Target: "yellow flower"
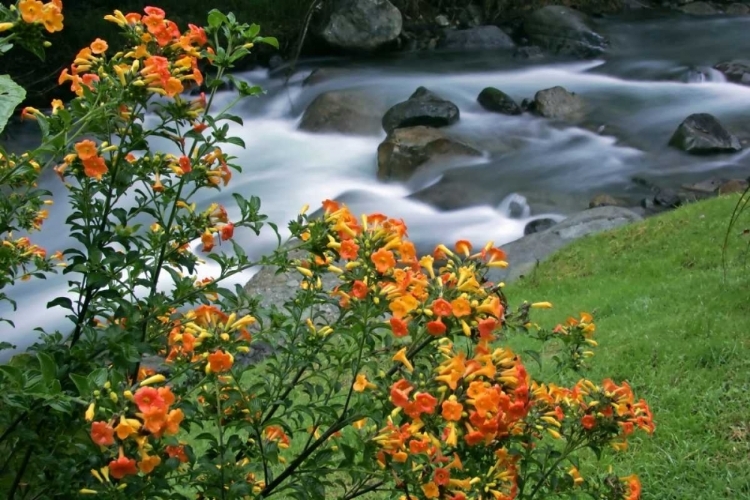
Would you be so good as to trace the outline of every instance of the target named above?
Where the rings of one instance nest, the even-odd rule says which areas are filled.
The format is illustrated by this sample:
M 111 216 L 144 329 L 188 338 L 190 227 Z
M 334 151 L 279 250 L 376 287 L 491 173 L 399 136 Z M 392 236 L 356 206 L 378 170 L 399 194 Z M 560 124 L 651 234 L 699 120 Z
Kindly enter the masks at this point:
M 8 30 L 14 27 L 14 23 L 8 22 L 3 22 L 5 23 L 0 23 L 0 33 Z
M 368 388 L 372 389 L 377 387 L 367 380 L 366 374 L 359 374 L 356 376 L 356 380 L 352 387 L 355 392 L 363 392 Z
M 395 361 L 401 362 L 410 373 L 413 372 L 414 368 L 413 366 L 406 356 L 407 348 L 405 347 L 400 350 L 393 356 L 392 360 Z
M 34 23 L 41 20 L 42 13 L 44 6 L 42 2 L 38 0 L 21 0 L 18 5 L 18 7 L 23 19 L 27 23 Z
M 554 306 L 549 302 L 537 302 L 531 304 L 531 308 L 542 309 L 550 309 Z

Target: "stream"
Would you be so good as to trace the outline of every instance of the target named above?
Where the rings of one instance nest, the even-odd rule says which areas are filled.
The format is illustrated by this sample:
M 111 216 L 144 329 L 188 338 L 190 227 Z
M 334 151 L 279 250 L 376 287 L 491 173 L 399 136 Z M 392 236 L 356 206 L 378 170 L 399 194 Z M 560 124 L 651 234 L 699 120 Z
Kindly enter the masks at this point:
M 201 207 L 211 202 L 226 203 L 231 219 L 234 215 L 232 193 L 261 196 L 263 212 L 283 228 L 305 203 L 316 209 L 325 198 L 344 200 L 354 212 L 380 212 L 406 220 L 411 238 L 423 252 L 439 242 L 466 238 L 480 245 L 491 239 L 499 245 L 520 238 L 528 221 L 540 217 L 561 218 L 586 208 L 591 197 L 604 192 L 637 203 L 648 192 L 631 180 L 638 176 L 668 187 L 713 177 L 747 177 L 750 173 L 747 149 L 737 154 L 695 157 L 666 146 L 679 123 L 691 113 L 711 113 L 744 141 L 750 137 L 750 87 L 729 83 L 711 66 L 750 53 L 750 17 L 695 18 L 674 16 L 667 18 L 599 19 L 600 32 L 610 38 L 612 47 L 604 59 L 589 61 L 550 58 L 523 60 L 503 52 L 397 54 L 369 60 L 345 59 L 302 61 L 288 83 L 282 75 L 257 70 L 237 75 L 266 89 L 267 95 L 241 103 L 234 111 L 245 120 L 244 126 L 234 126 L 234 134 L 246 141 L 246 151 L 232 146 L 225 151 L 237 156 L 243 169 L 224 190 L 195 199 Z M 384 183 L 376 179 L 378 145 L 386 137 L 308 133 L 297 129 L 303 110 L 317 95 L 330 90 L 355 89 L 371 94 L 383 113 L 422 85 L 456 104 L 461 110 L 461 120 L 446 131 L 479 146 L 486 153 L 481 158 L 424 171 L 407 183 Z M 34 327 L 68 329 L 61 309 L 46 310 L 46 302 L 66 293 L 66 277 L 59 275 L 18 284 L 7 292 L 20 304 L 16 313 L 3 303 L 0 316 L 14 320 L 16 329 L 0 323 L 0 340 L 26 347 L 37 338 Z M 543 89 L 559 85 L 582 96 L 590 108 L 585 122 L 576 126 L 556 123 L 527 113 L 513 117 L 486 112 L 475 99 L 485 86 L 498 87 L 519 102 Z M 43 230 L 32 239 L 51 253 L 69 246 L 63 187 L 54 172 L 44 172 L 40 187 L 51 190 L 56 201 Z M 269 229 L 259 237 L 237 230 L 235 239 L 253 258 L 273 250 L 277 241 Z M 414 193 L 440 181 L 458 208 L 444 211 L 422 202 Z M 12 130 L 5 147 L 20 151 L 34 142 L 33 123 Z M 313 68 L 328 67 L 327 77 L 311 85 L 302 84 Z M 200 278 L 217 272 L 208 264 L 200 268 Z M 219 101 L 229 102 L 233 95 L 228 91 L 219 95 Z M 250 274 L 236 279 L 246 283 Z M 155 140 L 153 147 L 165 147 Z

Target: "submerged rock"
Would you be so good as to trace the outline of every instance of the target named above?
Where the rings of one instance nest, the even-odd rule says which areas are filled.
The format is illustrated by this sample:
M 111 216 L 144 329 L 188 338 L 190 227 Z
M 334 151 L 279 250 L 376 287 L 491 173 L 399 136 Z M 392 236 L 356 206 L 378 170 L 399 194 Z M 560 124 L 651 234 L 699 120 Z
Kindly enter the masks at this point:
M 403 23 L 401 12 L 391 3 L 387 0 L 339 0 L 322 32 L 323 38 L 330 44 L 345 49 L 351 50 L 370 51 L 395 40 L 401 33 Z
M 589 18 L 583 14 L 570 8 L 558 5 L 550 5 L 537 10 L 527 17 L 522 26 L 531 43 L 539 46 L 552 53 L 587 58 L 597 57 L 604 53 L 609 45 L 606 38 L 595 31 Z
M 750 85 L 750 60 L 741 60 L 736 60 L 726 61 L 715 65 L 714 68 L 724 74 L 728 81 L 745 85 Z
M 445 30 L 444 37 L 437 47 L 451 50 L 478 50 L 501 49 L 507 49 L 516 47 L 513 40 L 504 32 L 499 28 L 495 26 L 478 26 L 478 27 L 460 30 Z
M 526 224 L 524 231 L 524 236 L 531 234 L 538 233 L 546 230 L 557 224 L 556 220 L 549 218 L 542 218 L 533 220 Z
M 579 96 L 566 90 L 565 88 L 558 86 L 552 88 L 538 91 L 535 96 L 533 106 L 533 110 L 540 115 L 549 118 L 570 121 L 576 121 L 582 119 L 585 114 L 586 105 L 584 100 Z
M 695 2 L 689 3 L 681 7 L 680 10 L 685 13 L 698 16 L 716 15 L 720 13 L 717 9 L 710 4 L 702 1 Z
M 480 105 L 486 110 L 508 115 L 518 115 L 522 113 L 522 111 L 515 101 L 509 96 L 500 90 L 493 87 L 488 87 L 482 90 L 477 99 Z
M 305 111 L 299 126 L 299 129 L 311 132 L 328 133 L 337 133 L 357 135 L 378 135 L 380 131 L 380 107 L 371 95 L 361 91 L 339 90 L 324 93 L 315 98 Z
M 689 115 L 679 126 L 670 140 L 669 145 L 692 154 L 729 153 L 740 151 L 742 147 L 738 138 L 726 130 L 714 116 L 706 113 Z
M 438 96 L 424 87 L 420 87 L 405 101 L 397 104 L 390 108 L 382 118 L 382 127 L 388 134 L 398 128 L 419 126 L 436 127 L 448 126 L 459 120 L 460 113 L 458 107 L 453 103 Z
M 433 160 L 444 158 L 460 156 L 481 156 L 481 152 L 466 144 L 450 137 L 438 129 L 422 126 L 395 129 L 378 148 L 378 178 L 382 180 L 408 180 L 419 167 Z

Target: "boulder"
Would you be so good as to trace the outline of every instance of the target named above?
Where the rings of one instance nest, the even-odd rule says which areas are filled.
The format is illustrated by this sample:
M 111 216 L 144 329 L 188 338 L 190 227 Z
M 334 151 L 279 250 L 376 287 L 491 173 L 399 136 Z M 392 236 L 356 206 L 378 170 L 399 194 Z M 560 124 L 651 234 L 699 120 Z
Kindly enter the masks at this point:
M 750 14 L 750 6 L 740 3 L 733 3 L 726 8 L 726 14 L 731 15 L 739 16 L 740 15 L 746 15 Z
M 716 15 L 720 13 L 717 9 L 708 3 L 699 1 L 697 2 L 693 2 L 685 5 L 680 8 L 681 11 L 688 14 L 697 16 L 701 16 Z
M 477 27 L 460 30 L 445 30 L 443 39 L 439 43 L 438 47 L 443 49 L 454 50 L 476 50 L 509 49 L 516 46 L 509 36 L 499 28 L 495 26 L 479 26 Z
M 482 90 L 477 99 L 480 105 L 486 110 L 508 115 L 518 115 L 522 113 L 521 109 L 512 98 L 500 90 L 493 87 L 488 87 Z
M 458 107 L 453 103 L 438 96 L 424 87 L 420 87 L 405 101 L 397 104 L 390 108 L 382 118 L 382 127 L 388 134 L 398 128 L 419 126 L 436 127 L 448 126 L 458 121 L 460 114 Z
M 724 74 L 728 81 L 746 85 L 750 85 L 750 60 L 733 60 L 731 61 L 725 61 L 714 66 L 714 68 Z
M 322 36 L 329 44 L 346 50 L 363 51 L 370 51 L 397 39 L 401 33 L 403 20 L 400 11 L 391 3 L 387 0 L 339 0 L 322 32 Z
M 642 220 L 641 216 L 630 210 L 618 207 L 601 207 L 583 211 L 560 222 L 550 228 L 540 232 L 527 235 L 502 247 L 508 255 L 509 268 L 505 269 L 494 269 L 489 272 L 488 279 L 496 283 L 501 281 L 510 282 L 532 272 L 538 263 L 548 258 L 554 253 L 572 242 L 585 236 L 601 232 Z
M 534 60 L 541 59 L 545 56 L 541 48 L 537 46 L 522 46 L 524 47 L 519 47 L 513 52 L 513 57 L 519 59 L 525 59 Z
M 311 132 L 324 133 L 336 133 L 356 135 L 380 135 L 380 106 L 374 101 L 372 96 L 361 91 L 343 90 L 325 92 L 315 98 L 305 111 L 298 129 Z
M 740 151 L 742 147 L 738 138 L 726 130 L 714 116 L 706 113 L 689 115 L 679 126 L 670 140 L 668 144 L 691 154 L 729 153 Z
M 585 58 L 597 57 L 604 53 L 609 45 L 607 39 L 595 31 L 589 18 L 583 14 L 567 7 L 558 5 L 550 5 L 535 11 L 526 18 L 523 24 L 524 31 L 531 42 L 554 54 L 568 55 Z
M 542 90 L 536 93 L 533 104 L 533 110 L 540 115 L 549 118 L 567 121 L 576 121 L 584 118 L 586 105 L 584 100 L 579 96 L 566 90 L 564 87 L 557 86 L 549 89 Z
M 466 144 L 450 137 L 438 129 L 423 126 L 394 129 L 378 148 L 378 178 L 382 180 L 408 180 L 419 167 L 432 161 L 451 157 L 464 156 L 481 156 L 481 152 Z

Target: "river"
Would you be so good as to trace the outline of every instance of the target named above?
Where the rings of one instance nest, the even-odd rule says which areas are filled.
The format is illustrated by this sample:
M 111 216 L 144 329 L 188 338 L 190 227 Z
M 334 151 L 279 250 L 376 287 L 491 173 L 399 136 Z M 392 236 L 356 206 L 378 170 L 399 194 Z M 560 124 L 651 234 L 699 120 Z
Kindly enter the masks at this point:
M 248 149 L 230 148 L 244 168 L 224 191 L 195 201 L 226 203 L 232 217 L 232 193 L 261 196 L 264 213 L 283 227 L 305 203 L 315 207 L 325 198 L 341 198 L 356 212 L 382 212 L 406 220 L 411 238 L 424 250 L 438 242 L 465 238 L 481 244 L 490 239 L 500 244 L 522 237 L 525 224 L 533 218 L 550 215 L 559 219 L 585 207 L 593 193 L 607 193 L 633 200 L 634 205 L 644 192 L 631 178 L 640 176 L 666 186 L 713 177 L 748 177 L 748 150 L 732 155 L 693 157 L 666 146 L 672 134 L 684 117 L 697 112 L 713 113 L 730 130 L 745 138 L 750 137 L 750 87 L 727 83 L 712 65 L 750 53 L 750 17 L 716 18 L 673 17 L 656 19 L 601 19 L 599 30 L 610 38 L 613 47 L 602 60 L 576 61 L 562 59 L 520 60 L 507 53 L 425 53 L 356 60 L 303 61 L 289 81 L 261 69 L 238 75 L 267 89 L 267 95 L 241 104 L 235 111 L 246 121 L 233 131 L 244 139 Z M 308 133 L 296 129 L 305 107 L 323 91 L 355 88 L 373 94 L 386 108 L 405 99 L 421 84 L 460 107 L 462 119 L 448 130 L 483 147 L 485 156 L 470 163 L 432 170 L 405 184 L 379 182 L 376 178 L 376 150 L 385 135 L 366 137 Z M 559 124 L 528 114 L 512 118 L 483 111 L 475 99 L 486 86 L 498 87 L 519 102 L 542 89 L 560 85 L 582 96 L 590 106 L 586 122 L 577 127 Z M 58 275 L 17 285 L 8 292 L 21 305 L 15 314 L 3 306 L 0 315 L 15 320 L 16 329 L 0 324 L 0 339 L 25 347 L 37 338 L 34 327 L 66 329 L 61 310 L 46 310 L 46 302 L 66 292 L 65 279 Z M 43 230 L 33 239 L 51 252 L 65 248 L 69 239 L 64 223 L 67 213 L 59 179 L 49 171 L 42 178 L 41 187 L 52 190 L 57 201 Z M 410 195 L 442 179 L 450 186 L 462 209 L 439 210 Z M 255 257 L 272 250 L 276 242 L 269 230 L 260 237 L 238 231 L 236 240 Z M 6 145 L 18 151 L 34 140 L 24 127 L 14 130 Z M 304 78 L 316 67 L 334 68 L 326 79 L 313 85 L 303 85 Z M 216 270 L 204 265 L 200 275 L 209 275 Z M 227 102 L 233 95 L 225 91 L 218 100 Z

